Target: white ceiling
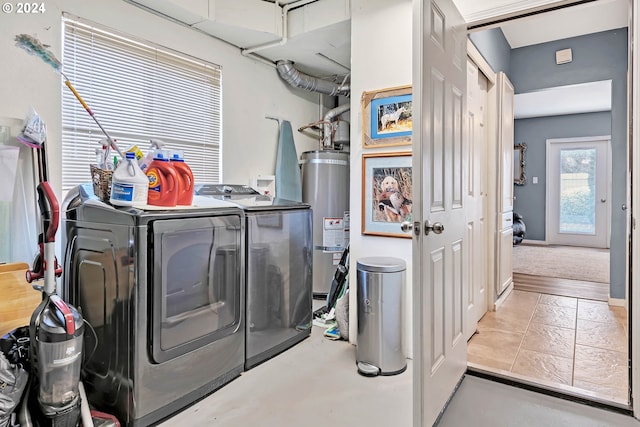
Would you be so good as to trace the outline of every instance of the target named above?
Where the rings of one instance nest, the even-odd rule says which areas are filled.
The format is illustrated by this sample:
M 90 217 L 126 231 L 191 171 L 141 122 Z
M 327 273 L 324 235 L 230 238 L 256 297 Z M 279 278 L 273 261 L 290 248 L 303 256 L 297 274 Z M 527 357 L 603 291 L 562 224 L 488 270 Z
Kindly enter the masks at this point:
M 628 0 L 601 0 L 596 2 L 588 3 L 556 11 L 505 22 L 500 26 L 511 48 L 516 48 L 598 32 L 625 27 L 628 22 Z
M 254 57 L 257 56 L 271 62 L 283 59 L 293 61 L 300 70 L 319 77 L 328 78 L 335 75 L 341 78 L 350 73 L 351 39 L 350 0 L 280 0 L 276 2 L 264 0 L 123 0 L 131 3 L 225 41 L 241 49 L 249 50 L 244 53 Z M 282 18 L 286 11 L 286 28 Z
M 300 70 L 319 77 L 340 77 L 349 75 L 351 48 L 350 0 L 344 0 L 223 0 L 123 0 L 209 34 L 243 49 L 258 47 L 258 51 L 251 53 L 272 62 L 281 59 L 293 60 Z M 506 22 L 501 27 L 510 45 L 514 48 L 627 26 L 627 0 L 599 0 L 583 5 Z M 515 8 L 522 0 L 454 0 L 464 17 L 470 21 L 484 9 L 503 8 L 512 4 Z M 281 11 L 284 6 L 291 9 L 287 17 L 288 38 L 282 43 L 283 28 Z M 526 0 L 532 5 L 548 3 L 548 0 Z M 262 49 L 263 44 L 273 45 Z

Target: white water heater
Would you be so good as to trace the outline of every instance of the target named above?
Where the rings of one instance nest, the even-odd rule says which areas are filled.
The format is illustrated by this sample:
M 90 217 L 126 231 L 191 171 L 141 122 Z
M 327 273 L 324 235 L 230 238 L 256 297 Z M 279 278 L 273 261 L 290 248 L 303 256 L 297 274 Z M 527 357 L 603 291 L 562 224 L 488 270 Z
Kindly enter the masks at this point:
M 327 150 L 306 151 L 301 155 L 302 173 L 302 196 L 303 202 L 310 204 L 313 212 L 313 292 L 314 298 L 323 298 L 328 294 L 335 271 L 343 251 L 347 246 L 349 242 L 350 221 L 349 214 L 349 154 L 341 151 Z

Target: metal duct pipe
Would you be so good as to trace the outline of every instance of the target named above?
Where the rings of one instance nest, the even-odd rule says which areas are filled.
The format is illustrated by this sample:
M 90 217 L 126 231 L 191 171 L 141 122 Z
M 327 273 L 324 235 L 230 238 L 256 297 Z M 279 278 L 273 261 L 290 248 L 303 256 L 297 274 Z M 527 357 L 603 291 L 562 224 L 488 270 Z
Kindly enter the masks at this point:
M 347 84 L 341 85 L 314 77 L 301 72 L 294 67 L 292 61 L 286 60 L 278 60 L 276 63 L 276 68 L 281 78 L 291 85 L 304 90 L 326 94 L 332 96 L 336 96 L 340 95 L 349 96 L 350 92 L 350 86 Z
M 350 104 L 346 103 L 330 110 L 325 114 L 323 121 L 323 140 L 322 144 L 324 148 L 331 148 L 333 144 L 331 136 L 333 132 L 333 128 L 331 122 L 337 117 L 346 112 L 350 110 Z

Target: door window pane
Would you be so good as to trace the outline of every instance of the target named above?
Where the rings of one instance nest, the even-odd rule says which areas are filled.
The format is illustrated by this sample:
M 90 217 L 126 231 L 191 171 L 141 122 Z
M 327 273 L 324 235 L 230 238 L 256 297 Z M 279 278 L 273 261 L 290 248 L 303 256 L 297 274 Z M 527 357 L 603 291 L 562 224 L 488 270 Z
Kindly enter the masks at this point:
M 596 167 L 596 149 L 591 147 L 586 149 L 561 149 L 560 154 L 560 206 L 559 233 L 584 234 L 595 235 L 595 189 Z

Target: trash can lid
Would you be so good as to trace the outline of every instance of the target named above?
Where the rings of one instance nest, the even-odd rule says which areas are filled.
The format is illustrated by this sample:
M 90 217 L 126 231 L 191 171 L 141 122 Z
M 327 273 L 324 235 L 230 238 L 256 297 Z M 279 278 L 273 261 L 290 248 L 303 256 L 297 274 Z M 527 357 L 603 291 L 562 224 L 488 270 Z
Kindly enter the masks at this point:
M 390 257 L 366 257 L 357 260 L 357 269 L 360 270 L 372 272 L 381 272 L 388 273 L 405 271 L 406 267 L 406 262 L 402 259 Z

